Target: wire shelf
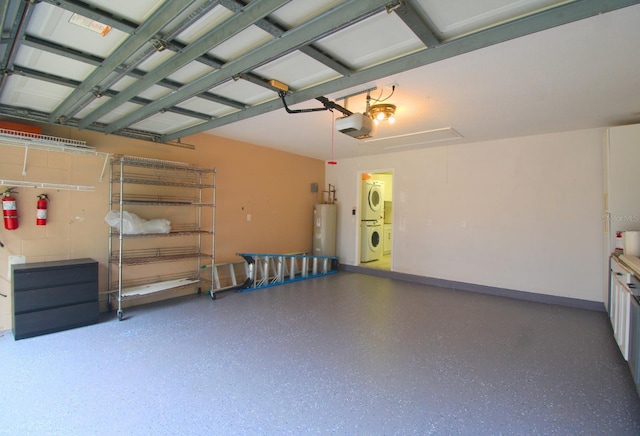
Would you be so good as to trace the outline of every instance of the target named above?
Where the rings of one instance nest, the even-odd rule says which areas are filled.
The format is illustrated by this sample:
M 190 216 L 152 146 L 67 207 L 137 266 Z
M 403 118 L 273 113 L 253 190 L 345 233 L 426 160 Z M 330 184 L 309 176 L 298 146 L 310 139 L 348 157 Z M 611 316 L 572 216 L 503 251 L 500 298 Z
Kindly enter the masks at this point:
M 213 230 L 206 230 L 198 228 L 197 225 L 190 225 L 184 224 L 182 225 L 172 225 L 169 233 L 155 233 L 133 234 L 122 234 L 122 238 L 142 238 L 147 237 L 151 238 L 160 237 L 183 236 L 198 235 L 196 234 L 207 235 L 213 235 Z M 118 228 L 112 227 L 112 237 L 120 237 Z
M 87 145 L 85 141 L 73 140 L 73 139 L 57 137 L 22 131 L 17 131 L 8 129 L 0 128 L 0 137 L 5 141 L 14 143 L 17 145 L 25 146 L 37 145 L 35 146 L 56 147 L 61 147 L 67 150 L 71 148 L 76 150 L 83 151 L 95 152 L 95 148 Z
M 197 279 L 182 278 L 184 279 L 179 279 L 161 282 L 152 283 L 144 285 L 124 288 L 120 291 L 120 298 L 121 300 L 126 298 L 137 297 L 148 295 L 163 291 L 180 288 L 199 283 L 200 281 Z
M 194 188 L 213 188 L 216 186 L 211 183 L 202 183 L 197 179 L 189 180 L 189 179 L 178 174 L 147 175 L 143 174 L 137 174 L 132 176 L 130 175 L 122 178 L 122 183 L 144 185 L 177 187 Z M 115 179 L 111 182 L 116 182 L 120 180 L 119 173 L 114 172 Z
M 187 272 L 182 272 L 171 274 L 167 274 L 152 276 L 136 279 L 122 280 L 122 288 L 132 288 L 149 285 L 156 283 L 166 282 L 180 280 L 188 280 L 193 281 L 198 280 L 198 276 L 196 272 L 191 271 Z M 109 293 L 118 293 L 118 281 L 111 282 Z
M 116 263 L 120 261 L 122 265 L 140 265 L 150 263 L 167 262 L 185 260 L 200 257 L 211 257 L 210 254 L 199 252 L 197 247 L 168 247 L 164 248 L 143 249 L 133 250 L 129 250 L 123 251 L 121 256 L 119 251 L 114 251 L 111 258 L 112 262 Z
M 215 173 L 215 169 L 209 168 L 202 168 L 188 163 L 164 160 L 124 155 L 113 155 L 113 161 L 129 166 L 134 166 L 167 170 L 187 170 L 204 173 Z
M 157 195 L 151 194 L 125 194 L 122 198 L 123 204 L 130 205 L 140 204 L 141 205 L 177 205 L 175 206 L 184 205 L 197 205 L 199 200 L 197 196 L 190 197 L 166 195 L 164 194 Z M 118 193 L 114 193 L 112 200 L 113 205 L 119 203 L 121 199 L 121 195 Z

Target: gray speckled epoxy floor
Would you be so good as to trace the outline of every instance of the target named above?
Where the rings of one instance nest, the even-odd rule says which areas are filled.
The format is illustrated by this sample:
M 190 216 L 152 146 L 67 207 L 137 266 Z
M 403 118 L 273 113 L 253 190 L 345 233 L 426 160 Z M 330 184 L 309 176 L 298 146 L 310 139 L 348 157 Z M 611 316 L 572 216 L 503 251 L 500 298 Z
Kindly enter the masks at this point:
M 213 302 L 205 294 L 126 310 L 122 323 L 109 314 L 101 324 L 18 341 L 7 331 L 0 338 L 0 434 L 20 435 L 159 434 L 363 434 L 479 434 L 640 435 L 640 404 L 626 364 L 617 349 L 605 313 L 527 302 L 433 287 L 348 272 L 242 294 L 226 292 Z

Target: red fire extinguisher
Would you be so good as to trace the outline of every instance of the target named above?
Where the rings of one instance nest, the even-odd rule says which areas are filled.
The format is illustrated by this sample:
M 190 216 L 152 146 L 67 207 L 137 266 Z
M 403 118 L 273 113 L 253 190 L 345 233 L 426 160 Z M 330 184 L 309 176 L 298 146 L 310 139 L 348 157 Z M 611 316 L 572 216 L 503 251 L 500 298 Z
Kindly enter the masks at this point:
M 47 212 L 48 198 L 47 194 L 38 194 L 36 221 L 36 225 L 46 225 L 47 221 Z
M 5 229 L 10 230 L 14 230 L 18 228 L 18 214 L 16 202 L 16 198 L 12 197 L 12 194 L 17 194 L 16 192 L 12 192 L 13 188 L 9 188 L 3 192 L 2 204 L 4 223 Z

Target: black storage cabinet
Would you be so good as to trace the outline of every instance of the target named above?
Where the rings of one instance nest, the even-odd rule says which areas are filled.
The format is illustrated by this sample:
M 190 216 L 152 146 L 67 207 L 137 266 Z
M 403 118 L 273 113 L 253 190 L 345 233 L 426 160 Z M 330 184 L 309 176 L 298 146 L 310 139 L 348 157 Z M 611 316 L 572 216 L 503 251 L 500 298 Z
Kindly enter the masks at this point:
M 98 278 L 98 262 L 92 259 L 81 259 L 12 265 L 12 310 L 13 332 L 15 340 L 31 337 L 97 323 L 99 319 Z

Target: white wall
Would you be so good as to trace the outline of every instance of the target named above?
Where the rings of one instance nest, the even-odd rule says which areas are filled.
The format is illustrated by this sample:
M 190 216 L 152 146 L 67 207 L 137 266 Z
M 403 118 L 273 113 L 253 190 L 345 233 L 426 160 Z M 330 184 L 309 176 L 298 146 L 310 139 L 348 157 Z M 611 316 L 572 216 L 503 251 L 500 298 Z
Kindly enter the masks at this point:
M 604 259 L 602 250 L 603 240 L 603 180 L 602 147 L 604 128 L 460 145 L 450 145 L 396 153 L 339 160 L 338 165 L 326 167 L 326 181 L 336 186 L 339 205 L 337 253 L 342 264 L 358 265 L 359 225 L 350 210 L 360 204 L 359 180 L 361 173 L 394 170 L 393 271 L 463 282 L 594 301 L 603 301 Z

